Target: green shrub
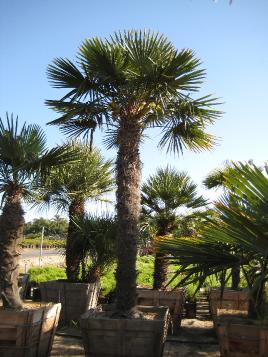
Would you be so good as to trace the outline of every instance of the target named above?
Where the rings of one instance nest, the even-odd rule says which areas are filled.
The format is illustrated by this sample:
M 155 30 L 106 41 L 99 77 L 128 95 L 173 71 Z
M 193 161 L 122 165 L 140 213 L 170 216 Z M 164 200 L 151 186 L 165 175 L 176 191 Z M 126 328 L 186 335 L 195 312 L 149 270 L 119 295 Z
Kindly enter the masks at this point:
M 30 281 L 33 282 L 38 283 L 53 280 L 62 279 L 66 279 L 65 269 L 64 268 L 52 267 L 34 267 L 29 269 L 28 273 L 30 274 Z

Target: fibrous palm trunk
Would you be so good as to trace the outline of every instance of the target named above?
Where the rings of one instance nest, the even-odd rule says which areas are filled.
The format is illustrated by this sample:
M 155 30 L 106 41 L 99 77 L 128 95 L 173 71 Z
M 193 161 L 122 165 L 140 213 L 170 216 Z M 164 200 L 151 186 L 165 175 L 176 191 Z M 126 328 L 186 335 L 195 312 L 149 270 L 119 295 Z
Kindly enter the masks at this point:
M 116 275 L 116 283 L 117 309 L 124 314 L 128 314 L 136 304 L 136 268 L 137 240 L 139 232 L 138 226 L 140 214 L 140 191 L 141 169 L 139 149 L 140 139 L 141 132 L 136 118 L 131 118 L 128 120 L 123 119 L 119 131 L 118 141 L 119 147 L 116 164 L 117 200 L 118 231 L 117 242 L 117 253 L 118 263 Z
M 231 272 L 232 276 L 232 288 L 233 290 L 237 290 L 239 288 L 240 280 L 240 267 L 238 264 L 237 266 L 232 268 Z
M 168 274 L 168 262 L 165 254 L 159 253 L 157 252 L 155 255 L 154 269 L 154 273 L 153 278 L 154 276 L 153 284 L 153 288 L 154 290 L 158 290 L 163 289 L 167 280 Z M 161 227 L 158 231 L 157 235 L 160 236 L 164 236 L 169 234 L 168 229 L 164 228 L 166 227 Z
M 77 199 L 72 201 L 69 208 L 69 224 L 66 245 L 66 273 L 68 281 L 73 282 L 77 282 L 79 278 L 80 263 L 82 258 L 82 252 L 79 252 L 79 250 L 75 244 L 78 232 L 78 228 L 75 222 L 80 220 L 84 217 L 85 209 L 85 201 L 81 199 Z
M 9 190 L 7 194 L 7 199 L 0 218 L 0 293 L 3 301 L 3 305 L 5 308 L 18 309 L 22 307 L 22 304 L 19 293 L 18 281 L 19 269 L 19 250 L 23 237 L 24 217 L 24 212 L 21 205 L 22 190 L 16 187 Z

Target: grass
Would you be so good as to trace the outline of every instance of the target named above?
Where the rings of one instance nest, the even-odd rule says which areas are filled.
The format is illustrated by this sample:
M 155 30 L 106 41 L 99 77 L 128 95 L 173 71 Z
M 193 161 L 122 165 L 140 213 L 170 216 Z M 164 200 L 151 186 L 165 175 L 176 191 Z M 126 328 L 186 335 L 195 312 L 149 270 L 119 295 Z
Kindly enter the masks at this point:
M 138 257 L 137 264 L 137 285 L 138 285 L 150 288 L 153 284 L 153 280 L 154 256 L 144 256 L 142 257 Z M 66 279 L 65 269 L 56 267 L 45 267 L 39 268 L 35 267 L 29 269 L 30 281 L 38 283 L 51 280 L 62 279 Z M 115 264 L 111 268 L 104 273 L 101 279 L 102 290 L 104 295 L 106 295 L 115 288 Z M 189 297 L 193 296 L 197 286 L 197 284 L 191 284 L 185 288 L 186 293 Z M 206 285 L 211 286 L 220 286 L 220 282 L 216 279 L 216 275 L 207 279 Z M 171 266 L 169 271 L 176 271 L 176 266 Z M 174 281 L 171 287 L 175 287 L 177 281 Z M 245 285 L 243 280 L 241 286 Z
M 30 275 L 30 281 L 38 283 L 47 281 L 52 280 L 62 279 L 66 279 L 65 269 L 63 268 L 54 267 L 50 266 L 52 267 L 36 267 L 30 268 L 28 272 Z

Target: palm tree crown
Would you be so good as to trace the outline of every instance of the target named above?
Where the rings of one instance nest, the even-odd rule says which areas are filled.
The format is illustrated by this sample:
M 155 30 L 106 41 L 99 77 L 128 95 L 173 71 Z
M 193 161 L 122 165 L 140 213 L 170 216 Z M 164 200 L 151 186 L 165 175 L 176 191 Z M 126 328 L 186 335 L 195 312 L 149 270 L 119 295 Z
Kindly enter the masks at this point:
M 85 201 L 89 199 L 96 200 L 104 200 L 104 194 L 111 192 L 114 188 L 113 169 L 111 160 L 105 160 L 101 154 L 100 151 L 86 144 L 77 141 L 66 144 L 71 150 L 76 150 L 79 155 L 80 160 L 75 162 L 69 163 L 60 167 L 53 169 L 47 178 L 44 190 L 45 192 L 42 198 L 44 202 L 55 207 L 58 210 L 68 210 L 72 202 L 76 200 Z
M 104 40 L 97 38 L 85 40 L 79 50 L 77 65 L 67 59 L 57 58 L 48 69 L 48 74 L 51 84 L 55 87 L 69 90 L 61 100 L 47 100 L 46 104 L 63 115 L 50 124 L 60 124 L 63 131 L 71 135 L 78 135 L 92 131 L 98 126 L 106 124 L 113 144 L 117 144 L 117 135 L 120 122 L 130 117 L 137 122 L 139 128 L 142 132 L 147 128 L 156 127 L 160 128 L 163 134 L 159 144 L 163 146 L 167 145 L 167 149 L 180 152 L 185 148 L 193 150 L 210 149 L 214 143 L 214 137 L 204 132 L 205 127 L 213 122 L 221 113 L 214 108 L 216 100 L 209 95 L 194 100 L 189 94 L 197 92 L 205 76 L 205 71 L 199 68 L 200 62 L 189 49 L 179 51 L 163 36 L 146 32 L 129 31 L 122 33 L 117 33 L 109 39 Z
M 155 228 L 154 237 L 169 236 L 185 221 L 186 215 L 191 213 L 193 217 L 193 211 L 189 212 L 190 208 L 192 210 L 204 206 L 206 202 L 203 197 L 197 194 L 197 185 L 193 183 L 189 176 L 186 172 L 180 172 L 167 166 L 165 169 L 158 169 L 155 175 L 150 176 L 147 181 L 142 187 L 142 204 L 145 218 L 149 219 L 149 225 L 154 226 Z M 167 278 L 167 271 L 168 267 L 167 262 L 164 256 L 156 252 L 154 271 L 154 289 L 158 289 L 163 288 Z

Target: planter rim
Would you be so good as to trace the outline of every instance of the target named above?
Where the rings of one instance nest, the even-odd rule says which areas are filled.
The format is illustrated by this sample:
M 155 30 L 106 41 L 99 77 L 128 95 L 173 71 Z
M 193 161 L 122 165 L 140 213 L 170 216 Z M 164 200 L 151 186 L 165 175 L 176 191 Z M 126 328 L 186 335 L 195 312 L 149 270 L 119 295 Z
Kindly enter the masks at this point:
M 42 303 L 46 305 L 43 306 L 36 306 L 36 307 L 19 310 L 13 309 L 0 309 L 0 315 L 3 314 L 26 314 L 29 312 L 41 310 L 50 310 L 51 308 L 55 308 L 55 306 L 61 307 L 62 304 L 60 303 L 48 302 L 45 304 L 43 301 Z
M 258 327 L 266 329 L 268 329 L 268 322 L 264 322 L 263 320 L 258 320 L 250 319 L 246 317 L 245 318 L 241 317 L 230 316 L 230 317 L 223 318 L 219 317 L 217 319 L 217 325 L 237 325 L 254 327 Z
M 80 320 L 86 322 L 84 321 L 90 320 L 94 321 L 95 320 L 116 321 L 126 321 L 141 322 L 141 321 L 153 323 L 158 323 L 168 318 L 169 312 L 169 308 L 166 306 L 149 306 L 137 305 L 137 308 L 143 312 L 150 312 L 159 311 L 162 313 L 160 317 L 158 319 L 154 320 L 138 319 L 140 318 L 134 319 L 136 318 L 130 319 L 132 318 L 112 318 L 101 315 L 99 316 L 95 316 L 99 313 L 97 312 L 101 313 L 105 312 L 105 310 L 99 311 L 96 309 L 91 309 L 86 312 L 81 316 Z M 106 311 L 111 311 L 113 307 L 109 307 Z M 101 306 L 105 308 L 109 306 L 107 303 L 107 305 L 103 305 Z M 94 317 L 91 318 L 91 316 L 94 312 Z
M 54 283 L 65 284 L 69 284 L 84 286 L 93 285 L 97 284 L 100 285 L 100 283 L 98 282 L 93 283 L 79 282 L 70 282 L 66 279 L 67 280 L 61 279 L 57 280 L 49 280 L 42 282 L 38 283 L 41 285 L 41 284 Z

